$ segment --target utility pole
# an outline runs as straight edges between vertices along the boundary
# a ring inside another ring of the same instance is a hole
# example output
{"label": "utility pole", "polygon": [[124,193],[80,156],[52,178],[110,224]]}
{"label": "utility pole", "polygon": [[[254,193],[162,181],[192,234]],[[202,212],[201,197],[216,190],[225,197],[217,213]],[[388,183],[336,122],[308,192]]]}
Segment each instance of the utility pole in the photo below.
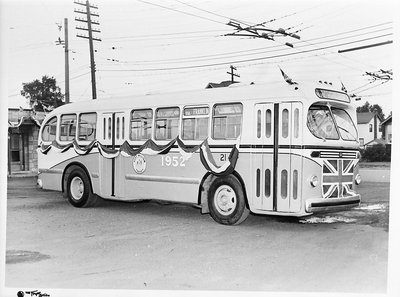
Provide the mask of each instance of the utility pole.
{"label": "utility pole", "polygon": [[66,18],[64,18],[64,35],[65,43],[64,47],[65,55],[65,103],[69,103],[70,101],[69,82],[69,62],[68,35],[68,19]]}
{"label": "utility pole", "polygon": [[93,45],[93,41],[101,41],[101,39],[95,38],[93,36],[93,32],[101,33],[96,29],[92,28],[92,25],[99,25],[99,22],[92,20],[91,16],[98,17],[100,16],[96,13],[91,12],[91,8],[94,9],[98,9],[98,7],[90,4],[88,0],[85,3],[74,1],[75,4],[81,5],[86,7],[86,11],[75,9],[74,12],[84,14],[85,14],[87,19],[75,18],[76,21],[83,22],[87,23],[87,28],[81,27],[77,27],[75,29],[88,31],[88,36],[81,35],[77,34],[77,37],[84,38],[89,40],[90,59],[91,69],[92,95],[92,99],[97,99],[96,87],[95,70],[94,52]]}
{"label": "utility pole", "polygon": [[231,65],[230,66],[230,70],[232,71],[226,73],[231,75],[231,82],[234,83],[235,83],[234,78],[235,77],[240,77],[240,75],[235,73],[234,74],[234,70],[237,70],[236,67],[235,67]]}

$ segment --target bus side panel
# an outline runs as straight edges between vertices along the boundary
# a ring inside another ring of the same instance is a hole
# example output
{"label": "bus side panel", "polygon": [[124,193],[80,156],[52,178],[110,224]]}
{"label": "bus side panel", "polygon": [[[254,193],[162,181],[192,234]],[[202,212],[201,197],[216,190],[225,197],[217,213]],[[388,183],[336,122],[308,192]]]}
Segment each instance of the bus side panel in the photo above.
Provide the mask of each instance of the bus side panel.
{"label": "bus side panel", "polygon": [[[56,151],[51,152],[51,149],[45,157],[41,156],[43,154],[39,152],[38,154],[39,162],[39,170],[40,174],[39,177],[42,181],[43,185],[43,189],[62,191],[62,177],[66,167],[73,162],[81,163],[87,170],[89,174],[89,177],[92,183],[93,193],[99,193],[99,173],[98,160],[99,156],[102,158],[99,154],[95,152],[96,149],[89,154],[84,156],[80,156],[76,154],[72,148],[67,151],[63,153]],[[48,168],[44,168],[44,163],[40,161],[40,159],[55,160],[59,163],[52,166],[47,163]]]}
{"label": "bus side panel", "polygon": [[145,161],[145,170],[141,173],[136,172],[134,166],[135,157],[122,157],[124,161],[119,163],[120,168],[119,172],[123,172],[124,177],[117,173],[121,181],[124,181],[124,185],[117,186],[118,191],[116,195],[120,200],[152,199],[181,202],[197,204],[199,188],[202,177],[207,173],[200,160],[199,153],[194,153],[190,159],[184,160],[180,153],[171,151],[170,153],[163,155],[156,155],[152,156],[146,155],[140,155]]}

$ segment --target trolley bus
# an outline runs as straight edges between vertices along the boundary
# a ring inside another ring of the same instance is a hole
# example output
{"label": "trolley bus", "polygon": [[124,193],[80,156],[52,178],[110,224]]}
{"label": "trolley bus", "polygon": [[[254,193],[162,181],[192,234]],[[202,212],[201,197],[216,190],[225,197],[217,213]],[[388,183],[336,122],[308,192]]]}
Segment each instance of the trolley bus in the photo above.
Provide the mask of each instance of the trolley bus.
{"label": "trolley bus", "polygon": [[306,216],[321,211],[339,210],[360,205],[360,196],[357,192],[357,186],[361,181],[358,166],[359,157],[357,129],[355,125],[356,111],[348,95],[330,84],[321,82],[290,85],[283,81],[258,85],[233,85],[229,87],[163,94],[124,97],[111,100],[94,100],[72,103],[59,107],[47,115],[39,131],[38,158],[38,185],[44,189],[61,191],[74,207],[87,207],[95,204],[99,198],[124,201],[159,200],[188,203],[201,209],[201,213],[209,213],[216,222],[232,226],[243,222],[251,212],[255,214],[290,216]]}

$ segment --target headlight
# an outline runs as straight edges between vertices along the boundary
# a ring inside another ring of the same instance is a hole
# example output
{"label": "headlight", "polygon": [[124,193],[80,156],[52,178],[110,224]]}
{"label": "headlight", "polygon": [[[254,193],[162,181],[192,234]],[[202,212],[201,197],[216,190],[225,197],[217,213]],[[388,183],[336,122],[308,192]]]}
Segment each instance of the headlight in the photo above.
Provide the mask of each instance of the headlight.
{"label": "headlight", "polygon": [[316,187],[318,184],[318,180],[317,175],[316,177],[315,175],[310,178],[310,183],[312,187]]}
{"label": "headlight", "polygon": [[355,178],[355,184],[358,185],[361,183],[361,178],[360,174],[357,174]]}

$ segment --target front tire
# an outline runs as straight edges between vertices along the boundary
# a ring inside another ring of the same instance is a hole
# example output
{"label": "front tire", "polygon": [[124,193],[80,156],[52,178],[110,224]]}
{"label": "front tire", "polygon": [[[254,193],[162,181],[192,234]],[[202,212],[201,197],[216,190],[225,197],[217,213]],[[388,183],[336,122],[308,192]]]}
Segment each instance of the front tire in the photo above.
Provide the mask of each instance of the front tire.
{"label": "front tire", "polygon": [[208,196],[208,204],[211,216],[218,223],[226,225],[237,225],[243,222],[249,216],[249,209],[247,208],[243,190],[241,185],[237,178],[232,175],[227,175],[229,176],[218,177],[213,181],[209,189]]}
{"label": "front tire", "polygon": [[89,178],[84,170],[80,167],[74,167],[69,174],[67,181],[67,187],[68,201],[75,207],[88,207],[94,205],[97,200],[97,196],[92,193],[91,186]]}

